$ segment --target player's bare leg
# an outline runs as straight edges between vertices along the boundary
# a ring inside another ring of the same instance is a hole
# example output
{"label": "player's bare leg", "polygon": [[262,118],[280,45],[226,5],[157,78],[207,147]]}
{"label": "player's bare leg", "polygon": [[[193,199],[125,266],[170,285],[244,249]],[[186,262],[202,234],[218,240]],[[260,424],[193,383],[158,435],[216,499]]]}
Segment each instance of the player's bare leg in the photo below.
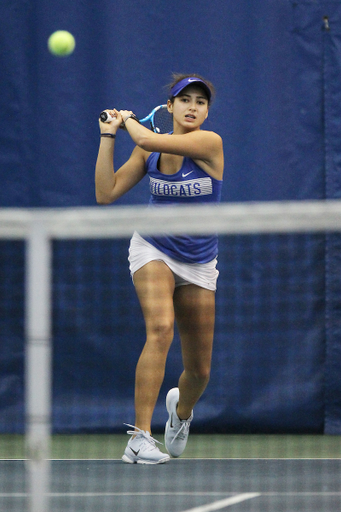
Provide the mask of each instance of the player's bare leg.
{"label": "player's bare leg", "polygon": [[164,377],[166,359],[174,334],[174,308],[173,304],[174,278],[169,268],[162,261],[151,261],[134,274],[134,282],[137,294],[140,302],[146,325],[146,342],[138,362],[136,370],[135,389],[135,425],[139,428],[151,432],[151,420],[159,393]]}
{"label": "player's bare leg", "polygon": [[192,410],[204,391],[209,381],[211,365],[215,317],[215,292],[200,287],[195,285],[188,285],[177,288],[174,296],[175,312],[181,340],[182,351],[184,370],[179,380],[180,397],[177,409],[178,416],[182,419],[187,419],[191,414]]}
{"label": "player's bare leg", "polygon": [[186,446],[191,422],[193,418],[193,408],[206,388],[210,374],[213,339],[215,310],[215,296],[214,292],[192,285],[180,286],[175,291],[174,298],[175,312],[181,340],[184,370],[180,377],[178,387],[170,389],[166,398],[166,405],[169,416],[165,429],[165,445],[170,455],[177,457],[182,454]]}

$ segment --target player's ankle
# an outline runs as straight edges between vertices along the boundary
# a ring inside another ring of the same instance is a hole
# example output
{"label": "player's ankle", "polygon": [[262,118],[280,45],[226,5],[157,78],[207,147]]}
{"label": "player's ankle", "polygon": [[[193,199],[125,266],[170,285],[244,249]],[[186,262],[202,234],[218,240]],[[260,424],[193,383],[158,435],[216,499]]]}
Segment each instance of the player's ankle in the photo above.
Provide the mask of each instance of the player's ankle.
{"label": "player's ankle", "polygon": [[178,417],[180,421],[188,420],[190,417],[192,413],[192,410],[188,415],[186,411],[182,411],[182,414],[180,409],[180,414],[177,406],[176,412]]}

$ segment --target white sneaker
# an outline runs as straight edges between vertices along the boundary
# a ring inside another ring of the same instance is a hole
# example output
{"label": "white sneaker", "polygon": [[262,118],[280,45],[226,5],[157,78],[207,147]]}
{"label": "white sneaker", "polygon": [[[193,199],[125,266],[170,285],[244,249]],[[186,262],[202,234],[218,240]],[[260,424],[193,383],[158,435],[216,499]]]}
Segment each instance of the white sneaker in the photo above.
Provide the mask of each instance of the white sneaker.
{"label": "white sneaker", "polygon": [[156,447],[155,443],[162,444],[151,436],[148,431],[144,431],[138,428],[128,424],[126,425],[135,429],[135,430],[126,432],[133,437],[129,440],[123,456],[122,455],[122,460],[127,463],[152,464],[158,464],[167,462],[170,458],[168,454],[164,454]]}
{"label": "white sneaker", "polygon": [[168,393],[166,399],[166,405],[169,416],[165,429],[165,446],[170,455],[174,457],[179,457],[183,452],[186,446],[189,433],[190,422],[193,420],[193,410],[190,417],[186,420],[180,420],[177,414],[177,406],[179,399],[179,388],[173,388]]}

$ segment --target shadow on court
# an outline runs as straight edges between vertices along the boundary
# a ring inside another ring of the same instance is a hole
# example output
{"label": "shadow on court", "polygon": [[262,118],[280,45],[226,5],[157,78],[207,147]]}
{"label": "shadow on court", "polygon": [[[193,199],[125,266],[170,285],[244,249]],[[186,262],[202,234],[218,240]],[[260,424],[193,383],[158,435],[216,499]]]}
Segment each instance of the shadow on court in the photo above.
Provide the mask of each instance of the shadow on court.
{"label": "shadow on court", "polygon": [[[340,481],[341,459],[306,459],[302,460],[258,459],[175,459],[164,465],[153,466],[125,464],[117,460],[74,460],[52,461],[52,476],[50,498],[50,512],[125,512],[129,511],[136,512],[210,512],[214,510],[244,512],[335,512],[341,508],[341,486]],[[0,485],[0,512],[27,512],[25,488],[25,464],[23,460],[0,461],[1,480]]]}

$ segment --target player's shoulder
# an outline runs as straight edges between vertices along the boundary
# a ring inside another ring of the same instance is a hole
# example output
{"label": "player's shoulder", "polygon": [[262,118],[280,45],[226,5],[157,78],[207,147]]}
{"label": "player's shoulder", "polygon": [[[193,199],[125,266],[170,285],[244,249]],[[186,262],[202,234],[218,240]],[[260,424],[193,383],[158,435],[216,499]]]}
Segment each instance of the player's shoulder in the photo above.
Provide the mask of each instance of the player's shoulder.
{"label": "player's shoulder", "polygon": [[210,137],[218,141],[222,142],[223,139],[222,138],[217,132],[213,131],[205,130],[201,130],[204,132]]}
{"label": "player's shoulder", "polygon": [[217,132],[209,130],[203,129],[192,132],[194,136],[202,139],[209,139],[213,142],[222,144],[222,138]]}
{"label": "player's shoulder", "polygon": [[223,140],[221,136],[217,133],[213,131],[205,130],[200,130],[202,139],[200,140],[201,144],[211,148],[211,149],[214,153],[219,154],[223,153]]}

